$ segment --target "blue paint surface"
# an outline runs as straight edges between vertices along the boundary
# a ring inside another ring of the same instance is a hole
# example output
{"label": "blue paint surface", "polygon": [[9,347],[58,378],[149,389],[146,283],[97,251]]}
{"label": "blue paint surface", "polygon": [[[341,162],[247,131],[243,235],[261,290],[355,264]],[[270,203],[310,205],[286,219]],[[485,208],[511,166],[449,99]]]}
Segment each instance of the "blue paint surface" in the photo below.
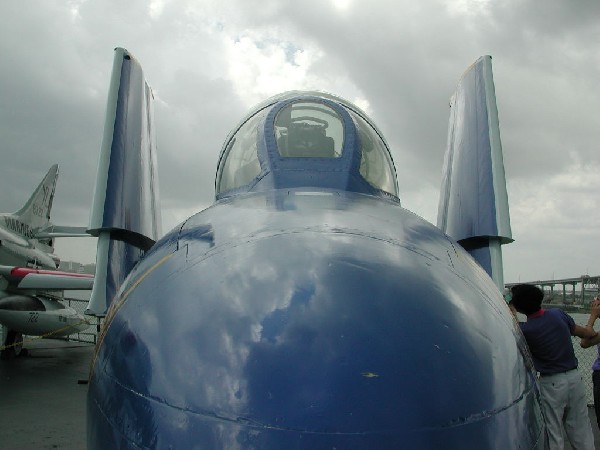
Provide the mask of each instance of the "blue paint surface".
{"label": "blue paint surface", "polygon": [[[179,225],[149,249],[126,277],[108,312],[91,371],[88,398],[88,445],[89,449],[126,448],[275,449],[381,449],[544,448],[545,434],[534,370],[522,335],[493,281],[466,251],[439,229],[400,206],[390,152],[376,127],[352,105],[334,96],[294,92],[271,100],[256,108],[226,140],[217,169],[217,203]],[[287,129],[288,145],[292,131],[307,131],[303,143],[318,135],[316,154],[282,154]],[[111,248],[111,260],[127,272],[133,261],[116,240]],[[116,194],[126,188],[115,186],[107,217],[127,218]],[[294,119],[276,121],[284,107],[307,104]],[[340,153],[328,156],[326,145],[333,139]],[[123,192],[124,208],[136,198]],[[150,163],[142,158],[135,165]],[[129,143],[119,147],[125,153]]]}
{"label": "blue paint surface", "polygon": [[[193,217],[161,241],[129,277],[129,284],[138,284],[114,306],[93,367],[88,402],[88,441],[90,449],[139,446],[145,448],[386,448],[516,448],[543,448],[543,425],[533,371],[521,337],[498,290],[481,268],[461,249],[436,228],[393,202],[367,195],[330,191],[308,196],[304,189],[242,195],[224,201]],[[139,277],[154,265],[164,255],[171,255],[143,279]]]}

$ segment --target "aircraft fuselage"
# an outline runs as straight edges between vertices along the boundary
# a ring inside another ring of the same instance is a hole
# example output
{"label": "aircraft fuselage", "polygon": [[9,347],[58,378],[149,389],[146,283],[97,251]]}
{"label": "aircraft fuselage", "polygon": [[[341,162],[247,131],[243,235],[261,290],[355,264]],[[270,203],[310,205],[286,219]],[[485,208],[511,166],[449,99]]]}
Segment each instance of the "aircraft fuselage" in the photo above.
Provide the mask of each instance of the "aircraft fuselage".
{"label": "aircraft fuselage", "polygon": [[[50,222],[50,214],[60,167],[56,164],[51,166],[44,178],[25,203],[17,212],[0,214],[0,320],[2,335],[0,343],[0,359],[9,359],[19,354],[22,348],[22,334],[41,336],[62,336],[71,334],[89,327],[90,322],[72,308],[64,306],[59,300],[64,289],[90,289],[92,281],[89,276],[56,272],[60,260],[54,253],[53,243],[55,226]],[[68,229],[71,234],[75,227],[59,227],[62,232]]]}
{"label": "aircraft fuselage", "polygon": [[2,265],[26,267],[27,266],[34,266],[42,268],[56,269],[58,258],[54,256],[52,247],[43,244],[32,237],[32,230],[25,224],[19,221],[11,215],[0,215],[0,261]]}
{"label": "aircraft fuselage", "polygon": [[88,405],[88,448],[116,448],[133,444],[146,448],[323,448],[510,448],[518,441],[525,448],[543,448],[543,423],[533,374],[521,336],[496,286],[471,257],[437,228],[390,200],[345,191],[301,188],[246,194],[223,200],[185,222],[159,241],[133,271],[110,308],[92,369]]}
{"label": "aircraft fuselage", "polygon": [[[89,310],[106,318],[90,373],[87,418],[88,448],[332,449],[524,448],[542,450],[547,439],[534,370],[522,335],[491,275],[501,269],[499,247],[505,237],[494,218],[508,211],[489,194],[462,208],[462,190],[448,189],[441,205],[450,218],[467,214],[466,235],[478,240],[473,257],[440,229],[400,206],[398,184],[390,150],[381,132],[360,108],[332,94],[293,91],[274,96],[251,109],[225,139],[215,174],[215,204],[161,237],[151,92],[139,63],[124,49],[117,48],[115,56],[89,232],[98,237],[97,270]],[[477,75],[471,79],[453,117],[457,139],[488,135],[499,123],[489,119],[487,103],[474,101],[492,90],[487,78]],[[460,168],[445,163],[445,175],[455,174],[445,185],[470,181],[472,177],[498,180],[491,164],[471,166],[464,161],[490,160],[491,146],[474,145],[475,153],[457,158]],[[482,104],[468,120],[474,133],[462,134],[466,109]],[[481,219],[490,225],[482,236],[477,225]]]}

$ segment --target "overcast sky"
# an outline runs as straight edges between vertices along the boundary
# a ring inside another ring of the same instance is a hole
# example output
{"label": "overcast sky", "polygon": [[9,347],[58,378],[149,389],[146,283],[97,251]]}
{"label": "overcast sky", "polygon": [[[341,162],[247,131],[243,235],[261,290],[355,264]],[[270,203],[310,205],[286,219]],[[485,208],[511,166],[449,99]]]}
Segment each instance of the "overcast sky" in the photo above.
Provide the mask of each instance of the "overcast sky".
{"label": "overcast sky", "polygon": [[[449,100],[463,71],[481,55],[492,55],[514,242],[504,248],[505,282],[530,281],[600,274],[600,201],[600,1],[452,0],[306,0],[124,1],[49,0],[30,2],[8,0],[0,2],[0,212],[14,212],[23,204],[53,162],[61,165],[52,217],[55,224],[87,226],[103,126],[114,47],[125,47],[139,59],[156,97],[155,108],[163,228],[165,232],[190,215],[210,205],[214,197],[214,171],[224,137],[250,107],[269,96],[291,89],[316,89],[331,92],[358,104],[376,121],[390,145],[398,174],[402,205],[435,224],[449,116]],[[57,252],[64,260],[95,261],[94,239],[59,242]]]}

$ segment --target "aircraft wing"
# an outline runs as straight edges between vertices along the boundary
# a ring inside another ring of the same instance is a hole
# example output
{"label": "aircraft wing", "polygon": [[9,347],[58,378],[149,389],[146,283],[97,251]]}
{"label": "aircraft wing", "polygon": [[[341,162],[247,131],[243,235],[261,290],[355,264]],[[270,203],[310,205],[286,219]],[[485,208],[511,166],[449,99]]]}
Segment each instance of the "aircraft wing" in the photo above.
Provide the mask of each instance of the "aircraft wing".
{"label": "aircraft wing", "polygon": [[38,230],[33,236],[37,239],[45,238],[66,237],[92,237],[87,231],[87,227],[68,226],[54,225]]}
{"label": "aircraft wing", "polygon": [[0,276],[5,279],[9,285],[19,289],[44,290],[53,290],[57,291],[70,290],[92,290],[94,279],[94,275],[47,270],[9,266],[0,266]]}

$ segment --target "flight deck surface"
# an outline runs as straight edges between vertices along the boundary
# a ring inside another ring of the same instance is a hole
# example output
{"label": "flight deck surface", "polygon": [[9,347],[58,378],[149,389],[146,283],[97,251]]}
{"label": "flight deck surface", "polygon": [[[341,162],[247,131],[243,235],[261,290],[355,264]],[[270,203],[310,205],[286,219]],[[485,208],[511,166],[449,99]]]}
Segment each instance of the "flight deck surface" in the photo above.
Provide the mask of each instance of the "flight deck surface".
{"label": "flight deck surface", "polygon": [[[30,354],[8,361],[0,361],[0,442],[0,448],[8,450],[60,450],[84,450],[86,446],[86,399],[89,368],[94,351],[94,345],[60,340],[42,339],[25,344]],[[600,433],[597,427],[593,408],[588,408],[596,443],[596,448],[600,449]],[[572,448],[566,443],[565,449]]]}
{"label": "flight deck surface", "polygon": [[0,443],[0,448],[8,450],[27,449],[37,450],[54,449],[65,449],[82,450],[86,448],[86,406],[87,382],[90,364],[95,345],[51,339],[40,339],[25,344],[30,354],[6,361],[0,361]]}

